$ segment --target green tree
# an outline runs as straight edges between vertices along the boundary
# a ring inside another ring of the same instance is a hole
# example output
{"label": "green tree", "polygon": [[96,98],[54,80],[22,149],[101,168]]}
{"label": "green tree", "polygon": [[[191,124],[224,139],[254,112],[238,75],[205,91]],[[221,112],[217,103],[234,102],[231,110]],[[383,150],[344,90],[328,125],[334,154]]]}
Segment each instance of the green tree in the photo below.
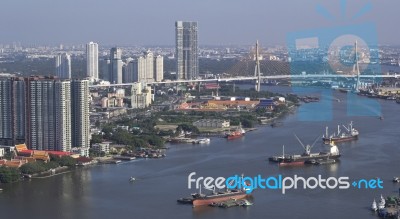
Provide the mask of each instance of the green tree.
{"label": "green tree", "polygon": [[32,162],[24,164],[20,167],[20,169],[21,173],[26,174],[31,174],[38,173],[46,171],[46,169],[44,165],[43,166],[41,162]]}
{"label": "green tree", "polygon": [[16,168],[12,168],[8,167],[0,166],[0,182],[3,183],[10,183],[19,181],[20,177],[20,171]]}
{"label": "green tree", "polygon": [[92,146],[92,144],[101,143],[102,141],[102,135],[98,134],[93,134],[90,142],[91,144]]}
{"label": "green tree", "polygon": [[66,166],[70,167],[75,166],[77,162],[75,161],[77,160],[69,156],[62,156],[59,160],[59,165],[62,166]]}

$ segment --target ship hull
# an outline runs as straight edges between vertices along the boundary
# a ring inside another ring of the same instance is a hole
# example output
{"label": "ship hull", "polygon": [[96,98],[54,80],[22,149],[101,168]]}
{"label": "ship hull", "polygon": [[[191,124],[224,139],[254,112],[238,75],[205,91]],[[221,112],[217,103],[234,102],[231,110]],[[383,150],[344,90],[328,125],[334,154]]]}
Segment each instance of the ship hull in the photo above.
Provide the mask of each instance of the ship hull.
{"label": "ship hull", "polygon": [[354,135],[356,136],[341,137],[325,138],[323,138],[324,145],[325,144],[330,144],[331,141],[334,141],[335,143],[340,142],[344,142],[356,140],[358,139],[358,135]]}
{"label": "ship hull", "polygon": [[239,194],[232,195],[219,197],[205,198],[201,198],[193,200],[192,205],[193,203],[193,207],[197,206],[201,206],[210,205],[208,204],[223,202],[232,199],[242,199],[247,197],[247,194],[243,193],[239,193]]}
{"label": "ship hull", "polygon": [[335,161],[339,159],[341,155],[339,153],[339,155],[319,154],[321,155],[311,156],[303,156],[295,158],[289,158],[281,159],[283,158],[277,159],[268,159],[273,162],[277,162],[279,166],[297,166],[304,165],[308,163],[314,163],[311,161],[316,161],[321,160],[319,161],[329,160],[335,160]]}
{"label": "ship hull", "polygon": [[228,135],[225,137],[229,140],[235,139],[243,137],[242,133],[241,135]]}

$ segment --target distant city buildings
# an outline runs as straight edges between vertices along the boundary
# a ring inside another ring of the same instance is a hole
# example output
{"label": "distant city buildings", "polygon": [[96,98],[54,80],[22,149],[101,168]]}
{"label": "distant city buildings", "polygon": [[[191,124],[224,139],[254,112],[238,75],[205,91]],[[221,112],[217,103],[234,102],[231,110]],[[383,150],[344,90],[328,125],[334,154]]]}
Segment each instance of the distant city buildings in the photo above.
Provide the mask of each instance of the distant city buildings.
{"label": "distant city buildings", "polygon": [[121,57],[122,59],[122,49],[120,48],[115,47],[110,49],[110,55],[109,78],[111,83],[117,84],[122,83],[122,71],[123,63]]}
{"label": "distant city buildings", "polygon": [[131,93],[132,94],[131,99],[131,107],[135,109],[138,108],[144,108],[148,107],[151,103],[152,100],[151,87],[145,85],[145,83],[135,82],[137,83],[133,83]]}
{"label": "distant city buildings", "polygon": [[11,145],[26,143],[30,149],[43,150],[70,151],[72,146],[88,147],[90,139],[89,128],[89,93],[88,80],[64,80],[52,77],[33,76],[28,78],[10,77],[0,79],[0,144]]}
{"label": "distant city buildings", "polygon": [[198,78],[199,73],[198,54],[198,29],[197,22],[176,21],[175,25],[176,35],[176,49],[177,79],[186,79],[188,80]]}
{"label": "distant city buildings", "polygon": [[98,61],[98,44],[93,42],[91,42],[86,45],[86,52],[87,70],[87,77],[94,79],[98,79],[99,78],[99,74],[98,70],[99,66]]}
{"label": "distant city buildings", "polygon": [[155,57],[152,52],[148,50],[141,56],[136,59],[127,61],[127,63],[124,74],[124,83],[139,82],[144,82],[148,83],[156,81],[159,82],[163,80],[163,57],[159,55]]}
{"label": "distant city buildings", "polygon": [[67,79],[71,78],[71,57],[70,55],[66,53],[62,53],[55,56],[55,70],[56,76],[62,79]]}

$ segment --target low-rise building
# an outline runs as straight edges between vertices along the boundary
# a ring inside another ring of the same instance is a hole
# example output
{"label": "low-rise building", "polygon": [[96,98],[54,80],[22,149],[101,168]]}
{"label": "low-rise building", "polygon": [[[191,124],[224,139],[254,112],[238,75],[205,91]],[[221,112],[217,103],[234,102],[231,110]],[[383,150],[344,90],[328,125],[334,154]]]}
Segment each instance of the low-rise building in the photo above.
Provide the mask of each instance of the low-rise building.
{"label": "low-rise building", "polygon": [[92,145],[92,149],[98,153],[104,152],[105,154],[109,154],[110,150],[110,142],[104,142],[100,143],[97,143]]}
{"label": "low-rise building", "polygon": [[226,120],[214,119],[202,119],[193,123],[193,125],[199,128],[225,128],[230,127],[230,121]]}
{"label": "low-rise building", "polygon": [[71,149],[71,152],[78,154],[83,157],[89,157],[89,147],[75,147]]}

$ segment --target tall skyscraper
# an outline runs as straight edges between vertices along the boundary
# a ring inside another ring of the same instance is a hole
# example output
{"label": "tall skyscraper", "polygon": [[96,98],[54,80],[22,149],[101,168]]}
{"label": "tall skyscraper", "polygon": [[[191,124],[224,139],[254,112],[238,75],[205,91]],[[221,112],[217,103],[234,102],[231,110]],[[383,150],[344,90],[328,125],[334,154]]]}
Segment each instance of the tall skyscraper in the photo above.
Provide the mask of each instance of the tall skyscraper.
{"label": "tall skyscraper", "polygon": [[94,78],[92,79],[97,79],[99,78],[98,71],[98,44],[96,43],[91,42],[86,45],[86,51],[87,69],[87,77]]}
{"label": "tall skyscraper", "polygon": [[114,83],[120,84],[118,83],[122,83],[122,69],[123,63],[121,59],[122,55],[122,50],[123,49],[114,47],[115,48],[111,48],[110,55],[110,82],[116,84]]}
{"label": "tall skyscraper", "polygon": [[71,83],[71,93],[73,97],[72,100],[71,114],[72,130],[72,147],[90,147],[90,131],[89,108],[89,95],[90,97],[89,88],[89,80],[73,80]]}
{"label": "tall skyscraper", "polygon": [[57,76],[62,79],[67,79],[71,78],[71,59],[70,55],[66,53],[61,53],[63,54],[57,54],[59,55],[55,56],[55,68],[56,76]]}
{"label": "tall skyscraper", "polygon": [[107,58],[103,60],[102,59],[100,63],[101,67],[100,75],[99,77],[104,80],[109,81],[111,82],[110,73],[110,68],[111,62],[109,58]]}
{"label": "tall skyscraper", "polygon": [[71,151],[71,137],[72,139],[71,130],[71,86],[70,81],[56,81],[55,84],[55,122],[56,120],[55,127],[55,144],[52,150],[63,151]]}
{"label": "tall skyscraper", "polygon": [[124,64],[123,73],[123,83],[128,83],[133,82],[133,65],[131,64],[130,63],[135,60],[132,58],[128,58]]}
{"label": "tall skyscraper", "polygon": [[5,145],[12,145],[22,143],[25,141],[25,84],[23,78],[11,77],[0,77],[0,144]]}
{"label": "tall skyscraper", "polygon": [[27,125],[27,142],[29,148],[39,150],[50,150],[69,151],[71,147],[71,109],[71,95],[70,82],[47,77],[32,77],[28,79],[26,97]]}
{"label": "tall skyscraper", "polygon": [[197,78],[199,73],[198,62],[198,29],[197,22],[192,22],[176,21],[175,25],[176,35],[176,48],[177,70],[177,79],[193,79]]}
{"label": "tall skyscraper", "polygon": [[155,57],[154,64],[154,80],[157,82],[161,82],[163,79],[164,74],[163,71],[163,57],[159,55]]}

